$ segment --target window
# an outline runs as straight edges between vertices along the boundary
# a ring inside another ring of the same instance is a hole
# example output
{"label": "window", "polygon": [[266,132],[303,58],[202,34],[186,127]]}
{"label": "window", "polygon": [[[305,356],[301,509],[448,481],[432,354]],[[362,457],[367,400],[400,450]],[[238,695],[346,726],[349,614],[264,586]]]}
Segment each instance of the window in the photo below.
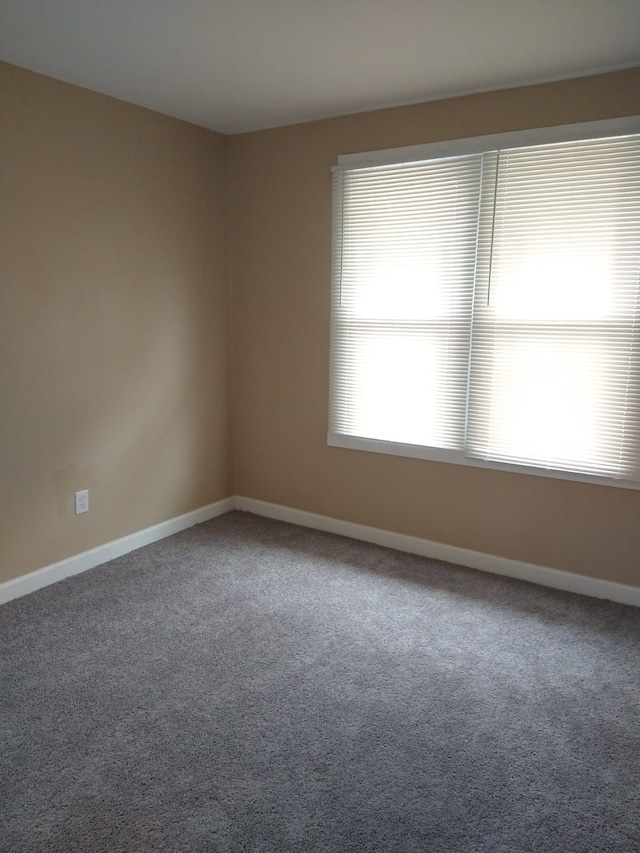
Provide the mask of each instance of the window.
{"label": "window", "polygon": [[339,446],[636,487],[640,486],[640,121],[633,119],[430,146],[342,157],[334,172],[333,284],[329,444]]}

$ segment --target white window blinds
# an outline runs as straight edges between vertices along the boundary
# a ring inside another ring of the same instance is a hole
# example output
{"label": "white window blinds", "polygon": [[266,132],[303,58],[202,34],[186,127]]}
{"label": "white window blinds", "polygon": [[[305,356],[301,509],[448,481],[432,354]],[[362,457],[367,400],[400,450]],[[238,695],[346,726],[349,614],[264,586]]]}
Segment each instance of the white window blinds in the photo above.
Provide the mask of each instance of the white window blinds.
{"label": "white window blinds", "polygon": [[334,184],[336,217],[334,235],[335,288],[332,360],[333,373],[331,429],[339,433],[412,444],[460,449],[464,440],[470,329],[482,160],[480,155],[338,173]]}
{"label": "white window blinds", "polygon": [[358,440],[372,441],[448,451],[450,461],[499,463],[600,476],[613,480],[640,481],[640,135],[497,150],[421,162],[337,169],[334,176],[334,244],[330,442],[358,447]]}
{"label": "white window blinds", "polygon": [[640,137],[626,139],[580,142],[503,151],[497,157],[497,176],[492,215],[492,238],[480,241],[474,317],[467,452],[481,458],[640,480],[640,317],[638,313],[640,261]]}

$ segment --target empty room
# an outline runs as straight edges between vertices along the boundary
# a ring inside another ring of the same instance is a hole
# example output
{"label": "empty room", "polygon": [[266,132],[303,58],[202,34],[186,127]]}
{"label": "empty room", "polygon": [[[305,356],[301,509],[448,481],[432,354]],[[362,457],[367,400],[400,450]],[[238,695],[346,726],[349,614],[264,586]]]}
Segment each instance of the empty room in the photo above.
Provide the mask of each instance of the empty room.
{"label": "empty room", "polygon": [[640,2],[629,0],[0,0],[0,853],[636,853],[640,848]]}

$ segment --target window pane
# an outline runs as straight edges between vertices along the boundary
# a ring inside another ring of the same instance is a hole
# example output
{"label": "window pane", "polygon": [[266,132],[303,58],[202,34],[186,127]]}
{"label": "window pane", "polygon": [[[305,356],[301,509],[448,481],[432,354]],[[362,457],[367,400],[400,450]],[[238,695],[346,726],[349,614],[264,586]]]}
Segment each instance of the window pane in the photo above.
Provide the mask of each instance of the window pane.
{"label": "window pane", "polygon": [[342,434],[450,448],[463,448],[470,325],[481,168],[481,154],[416,164],[355,170],[335,177],[334,276],[331,430]]}
{"label": "window pane", "polygon": [[631,137],[519,149],[499,153],[491,228],[484,224],[474,314],[468,442],[468,454],[484,458],[633,479],[640,476],[640,328],[638,271],[640,267],[640,138]]}

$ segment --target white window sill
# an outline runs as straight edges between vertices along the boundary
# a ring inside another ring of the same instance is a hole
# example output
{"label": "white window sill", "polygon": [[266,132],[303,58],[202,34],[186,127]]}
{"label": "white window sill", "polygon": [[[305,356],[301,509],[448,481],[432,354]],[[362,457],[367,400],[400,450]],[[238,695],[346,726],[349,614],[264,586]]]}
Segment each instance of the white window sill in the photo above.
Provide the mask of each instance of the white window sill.
{"label": "white window sill", "polygon": [[610,486],[635,490],[640,490],[640,482],[632,481],[576,472],[552,470],[508,463],[488,461],[467,457],[463,452],[431,447],[378,440],[329,432],[327,436],[327,442],[329,446],[442,462],[478,468],[482,468],[566,480]]}

